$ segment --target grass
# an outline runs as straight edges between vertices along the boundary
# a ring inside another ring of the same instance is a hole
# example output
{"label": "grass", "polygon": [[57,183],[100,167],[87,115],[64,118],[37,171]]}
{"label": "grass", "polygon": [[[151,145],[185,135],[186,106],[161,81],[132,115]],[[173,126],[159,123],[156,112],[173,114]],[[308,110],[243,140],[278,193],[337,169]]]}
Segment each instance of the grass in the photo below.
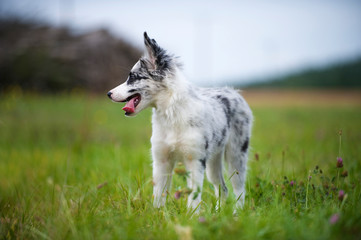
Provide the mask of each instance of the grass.
{"label": "grass", "polygon": [[[0,98],[0,239],[204,239],[338,239],[355,239],[361,235],[361,108],[355,105],[345,106],[288,106],[266,107],[259,103],[253,107],[255,121],[251,147],[245,206],[235,217],[233,211],[234,200],[230,197],[219,211],[215,211],[217,200],[209,183],[205,181],[199,215],[193,215],[186,209],[185,176],[179,168],[173,179],[173,186],[165,207],[161,209],[154,209],[152,205],[152,186],[150,148],[151,125],[150,121],[151,111],[147,110],[135,118],[125,118],[119,105],[110,102],[104,97],[76,94],[52,96],[39,96],[15,91]],[[337,156],[343,159],[343,168],[336,168]],[[182,193],[179,199],[174,198],[175,192]],[[345,194],[339,197],[340,190]],[[347,170],[348,176],[342,177]],[[227,184],[231,190],[229,179]]]}

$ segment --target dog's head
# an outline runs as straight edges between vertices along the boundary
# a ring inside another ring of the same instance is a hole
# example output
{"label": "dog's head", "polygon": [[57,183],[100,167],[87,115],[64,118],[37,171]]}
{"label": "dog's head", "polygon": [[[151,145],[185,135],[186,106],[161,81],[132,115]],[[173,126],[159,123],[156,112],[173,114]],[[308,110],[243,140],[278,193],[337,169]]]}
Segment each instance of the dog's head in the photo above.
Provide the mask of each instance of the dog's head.
{"label": "dog's head", "polygon": [[108,92],[108,97],[115,102],[126,102],[124,109],[126,116],[133,116],[148,107],[154,105],[155,97],[159,92],[167,88],[167,84],[165,80],[173,74],[177,64],[173,57],[160,47],[155,40],[149,38],[146,32],[144,34],[144,41],[146,49],[144,56],[133,66],[126,81]]}

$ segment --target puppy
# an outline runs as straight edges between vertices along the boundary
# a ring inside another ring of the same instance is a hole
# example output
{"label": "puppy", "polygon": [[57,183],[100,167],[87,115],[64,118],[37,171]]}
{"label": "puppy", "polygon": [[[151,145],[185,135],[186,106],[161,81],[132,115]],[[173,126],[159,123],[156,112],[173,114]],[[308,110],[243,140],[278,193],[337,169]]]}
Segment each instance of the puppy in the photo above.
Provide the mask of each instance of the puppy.
{"label": "puppy", "polygon": [[236,90],[228,88],[201,88],[193,86],[187,81],[182,73],[179,60],[159,46],[155,40],[148,37],[147,33],[144,33],[144,41],[146,49],[145,54],[132,68],[126,81],[108,92],[108,97],[116,102],[127,102],[123,108],[126,116],[134,116],[149,106],[153,109],[152,122],[152,135],[151,139],[153,164],[154,198],[154,207],[160,207],[165,204],[166,196],[170,188],[173,168],[178,161],[183,162],[189,174],[186,185],[193,191],[188,195],[188,208],[196,209],[200,203],[203,180],[205,171],[209,181],[214,185],[215,195],[225,199],[229,193],[223,176],[223,158],[228,166],[228,171],[237,201],[236,206],[239,207],[243,206],[245,195],[245,186],[248,152],[253,118],[251,110],[245,100]]}

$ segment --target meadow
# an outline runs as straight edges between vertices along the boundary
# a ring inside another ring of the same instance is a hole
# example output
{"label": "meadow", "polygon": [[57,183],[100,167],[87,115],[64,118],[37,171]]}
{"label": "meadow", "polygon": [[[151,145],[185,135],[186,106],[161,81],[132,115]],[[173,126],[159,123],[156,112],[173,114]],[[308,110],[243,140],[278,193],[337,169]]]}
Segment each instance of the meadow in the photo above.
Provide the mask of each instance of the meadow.
{"label": "meadow", "polygon": [[324,101],[308,96],[303,96],[310,101],[302,105],[292,99],[293,93],[275,101],[272,95],[255,95],[245,92],[246,99],[250,102],[255,118],[248,165],[249,169],[246,185],[247,191],[244,208],[233,215],[234,200],[228,175],[225,179],[231,194],[226,203],[216,212],[217,199],[213,193],[212,186],[205,180],[199,214],[194,214],[186,208],[187,191],[185,182],[187,176],[182,170],[183,166],[178,165],[173,178],[173,185],[164,208],[156,209],[152,207],[152,174],[150,153],[151,111],[146,110],[134,118],[125,118],[120,105],[111,102],[104,96],[89,95],[81,92],[53,96],[26,93],[16,90],[0,97],[0,239],[360,239],[361,232],[361,101],[338,101],[339,93]]}

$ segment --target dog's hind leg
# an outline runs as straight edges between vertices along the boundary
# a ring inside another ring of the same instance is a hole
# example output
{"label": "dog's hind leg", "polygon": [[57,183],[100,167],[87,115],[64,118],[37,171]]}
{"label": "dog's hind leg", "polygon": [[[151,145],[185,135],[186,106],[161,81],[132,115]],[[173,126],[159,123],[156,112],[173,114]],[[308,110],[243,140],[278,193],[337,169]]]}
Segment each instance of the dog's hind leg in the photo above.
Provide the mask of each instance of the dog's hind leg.
{"label": "dog's hind leg", "polygon": [[[228,194],[228,190],[225,183],[223,175],[223,164],[222,159],[223,155],[223,151],[217,154],[207,162],[206,172],[208,180],[213,184],[215,191],[216,198],[217,198],[223,201],[227,198]],[[217,207],[215,208],[219,209],[219,201],[217,203]],[[221,191],[218,190],[220,189]]]}
{"label": "dog's hind leg", "polygon": [[225,159],[228,164],[228,171],[233,188],[233,191],[237,200],[236,205],[237,208],[242,208],[244,203],[245,195],[245,186],[247,166],[249,141],[250,137],[249,131],[241,131],[243,132],[232,131],[229,141],[226,146]]}

